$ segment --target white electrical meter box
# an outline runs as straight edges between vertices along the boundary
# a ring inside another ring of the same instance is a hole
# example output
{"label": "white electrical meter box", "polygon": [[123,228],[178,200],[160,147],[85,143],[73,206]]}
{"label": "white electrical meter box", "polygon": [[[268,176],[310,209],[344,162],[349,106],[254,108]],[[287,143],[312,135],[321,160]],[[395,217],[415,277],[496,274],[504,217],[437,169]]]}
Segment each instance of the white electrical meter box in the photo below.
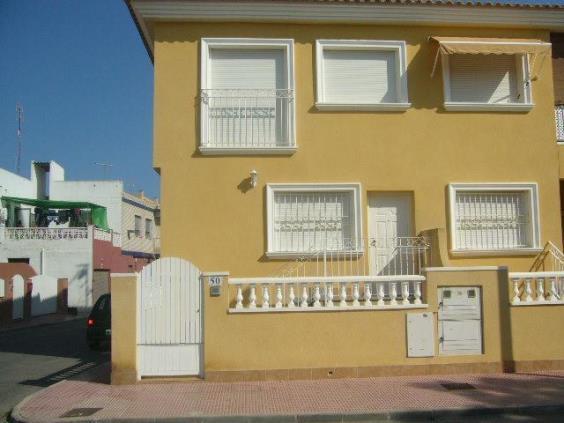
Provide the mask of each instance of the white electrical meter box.
{"label": "white electrical meter box", "polygon": [[411,313],[407,314],[407,353],[408,357],[430,357],[435,355],[435,345],[434,322],[433,313],[427,312],[423,313]]}

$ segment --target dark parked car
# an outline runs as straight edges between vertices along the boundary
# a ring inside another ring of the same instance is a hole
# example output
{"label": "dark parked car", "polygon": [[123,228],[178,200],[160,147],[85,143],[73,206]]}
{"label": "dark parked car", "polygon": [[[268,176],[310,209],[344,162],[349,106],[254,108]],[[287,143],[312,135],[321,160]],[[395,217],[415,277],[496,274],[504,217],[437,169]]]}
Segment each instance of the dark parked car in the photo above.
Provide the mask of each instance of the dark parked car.
{"label": "dark parked car", "polygon": [[87,321],[87,340],[88,344],[91,349],[98,349],[102,346],[109,346],[111,339],[111,298],[110,294],[103,294],[96,302],[92,309]]}

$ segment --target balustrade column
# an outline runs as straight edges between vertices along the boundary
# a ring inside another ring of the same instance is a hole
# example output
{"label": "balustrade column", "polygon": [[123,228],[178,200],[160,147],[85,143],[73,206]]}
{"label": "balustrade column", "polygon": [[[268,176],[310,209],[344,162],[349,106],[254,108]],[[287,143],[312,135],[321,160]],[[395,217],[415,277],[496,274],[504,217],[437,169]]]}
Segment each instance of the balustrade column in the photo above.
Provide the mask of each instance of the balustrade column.
{"label": "balustrade column", "polygon": [[360,298],[359,288],[359,284],[357,283],[356,282],[353,286],[353,306],[356,307],[360,306],[359,298]]}
{"label": "balustrade column", "polygon": [[316,307],[321,307],[320,299],[321,299],[320,289],[319,284],[316,284],[314,288],[314,292],[313,299],[314,297],[314,302],[313,306]]}
{"label": "balustrade column", "polygon": [[249,308],[253,308],[252,309],[256,308],[256,300],[257,298],[256,293],[256,289],[255,285],[251,285],[250,290],[249,300],[250,300]]}
{"label": "balustrade column", "polygon": [[525,279],[525,290],[524,288],[525,296],[525,302],[529,303],[533,301],[532,294],[531,279]]}
{"label": "balustrade column", "polygon": [[334,298],[332,284],[328,284],[327,286],[326,284],[326,306],[328,307],[332,307],[334,306],[333,299]]}
{"label": "balustrade column", "polygon": [[269,287],[266,283],[262,288],[263,292],[263,299],[262,308],[269,308],[270,306],[270,302],[269,304],[270,299],[269,292]]}
{"label": "balustrade column", "polygon": [[372,307],[373,305],[371,301],[372,294],[370,284],[369,282],[366,282],[364,286],[364,305],[368,307]]}
{"label": "balustrade column", "polygon": [[397,287],[395,282],[391,282],[393,283],[390,283],[390,305],[397,305]]}
{"label": "balustrade column", "polygon": [[289,290],[288,304],[287,304],[289,308],[294,308],[295,306],[295,298],[296,298],[293,285],[290,285]]}
{"label": "balustrade column", "polygon": [[402,305],[408,305],[410,304],[409,299],[409,282],[403,282],[401,283],[402,297]]}
{"label": "balustrade column", "polygon": [[558,301],[558,297],[556,285],[556,278],[552,278],[550,281],[549,300],[551,302],[556,302]]}
{"label": "balustrade column", "polygon": [[276,299],[275,308],[282,308],[283,306],[282,301],[283,297],[282,293],[282,289],[281,285],[277,285],[276,288]]}
{"label": "balustrade column", "polygon": [[421,287],[421,283],[420,281],[416,281],[415,283],[414,296],[414,304],[422,304],[421,295],[422,297]]}
{"label": "balustrade column", "polygon": [[538,302],[545,302],[546,300],[544,294],[544,279],[542,278],[538,278],[536,282],[537,295],[535,300]]}
{"label": "balustrade column", "polygon": [[517,278],[515,279],[513,279],[513,296],[511,302],[514,305],[516,305],[520,303],[521,301],[519,294],[520,294],[519,285],[520,280]]}
{"label": "balustrade column", "polygon": [[300,306],[303,308],[307,308],[308,306],[308,295],[307,288],[308,287],[304,286],[302,292],[302,300]]}
{"label": "balustrade column", "polygon": [[344,282],[341,286],[340,295],[340,306],[342,307],[346,307],[347,305],[346,300],[347,296],[346,285]]}
{"label": "balustrade column", "polygon": [[384,298],[385,296],[384,289],[384,285],[383,283],[379,283],[377,287],[377,306],[384,306],[385,304]]}
{"label": "balustrade column", "polygon": [[235,309],[242,309],[243,307],[243,298],[242,289],[240,285],[237,286],[236,305]]}

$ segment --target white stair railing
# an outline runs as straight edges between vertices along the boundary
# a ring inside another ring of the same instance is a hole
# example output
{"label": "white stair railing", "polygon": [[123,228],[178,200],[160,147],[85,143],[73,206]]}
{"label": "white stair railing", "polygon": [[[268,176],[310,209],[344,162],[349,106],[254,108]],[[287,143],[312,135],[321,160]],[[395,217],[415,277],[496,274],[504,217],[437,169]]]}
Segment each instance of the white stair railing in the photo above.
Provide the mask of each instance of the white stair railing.
{"label": "white stair railing", "polygon": [[564,271],[564,254],[552,241],[548,241],[545,245],[542,251],[536,256],[534,261],[530,269],[531,272],[544,271]]}

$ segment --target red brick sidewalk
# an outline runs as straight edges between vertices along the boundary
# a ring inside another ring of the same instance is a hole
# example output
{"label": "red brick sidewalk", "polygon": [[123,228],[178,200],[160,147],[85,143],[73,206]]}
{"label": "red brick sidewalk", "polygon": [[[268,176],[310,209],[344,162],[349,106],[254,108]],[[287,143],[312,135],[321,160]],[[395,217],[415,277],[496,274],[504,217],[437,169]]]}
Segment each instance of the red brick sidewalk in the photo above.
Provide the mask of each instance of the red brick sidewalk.
{"label": "red brick sidewalk", "polygon": [[[564,406],[564,371],[530,374],[503,374],[407,377],[302,381],[280,381],[225,383],[198,382],[188,383],[144,384],[124,386],[113,386],[88,382],[66,381],[56,384],[29,397],[15,408],[13,415],[16,421],[37,422],[58,421],[63,414],[77,408],[101,408],[90,417],[93,421],[113,421],[182,418],[219,416],[233,416],[222,421],[240,421],[234,416],[289,416],[284,421],[297,421],[299,416],[333,414],[340,417],[353,414],[372,414],[434,410],[464,410],[543,406]],[[448,390],[441,383],[469,383],[476,389]],[[63,418],[66,423],[72,418]]]}

